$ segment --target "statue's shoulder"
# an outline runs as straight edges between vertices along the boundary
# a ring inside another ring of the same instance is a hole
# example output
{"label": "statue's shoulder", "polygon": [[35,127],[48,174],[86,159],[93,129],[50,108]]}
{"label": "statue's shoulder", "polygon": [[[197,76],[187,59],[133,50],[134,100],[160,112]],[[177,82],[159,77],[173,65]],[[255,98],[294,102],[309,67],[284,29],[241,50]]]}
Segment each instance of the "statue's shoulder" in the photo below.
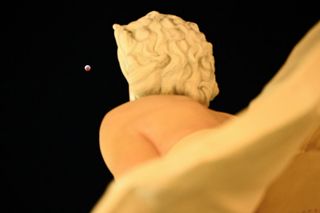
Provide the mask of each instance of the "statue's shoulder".
{"label": "statue's shoulder", "polygon": [[178,96],[155,95],[141,98],[137,100],[124,103],[107,112],[103,120],[103,123],[107,123],[109,126],[128,125],[138,125],[138,123],[144,123],[145,120],[151,120],[157,117],[161,117],[175,113],[177,115],[182,113],[182,108],[187,109],[189,105],[194,105],[193,101],[190,101],[188,97]]}
{"label": "statue's shoulder", "polygon": [[105,126],[106,126],[110,129],[111,128],[118,128],[119,125],[124,125],[124,123],[127,123],[132,116],[131,117],[133,107],[131,102],[126,102],[112,109],[106,113],[103,119],[101,124],[101,128]]}

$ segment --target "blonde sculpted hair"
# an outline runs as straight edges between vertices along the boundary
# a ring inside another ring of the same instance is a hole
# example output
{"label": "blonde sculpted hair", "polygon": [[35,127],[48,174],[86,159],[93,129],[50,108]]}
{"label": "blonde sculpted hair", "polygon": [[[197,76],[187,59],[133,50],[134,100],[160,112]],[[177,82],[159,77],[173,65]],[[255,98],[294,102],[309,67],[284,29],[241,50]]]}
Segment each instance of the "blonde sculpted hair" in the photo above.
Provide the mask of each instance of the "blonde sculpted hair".
{"label": "blonde sculpted hair", "polygon": [[113,24],[114,33],[118,49],[118,58],[122,72],[127,80],[129,85],[130,100],[134,100],[141,97],[149,95],[182,95],[190,97],[204,105],[209,106],[210,101],[219,93],[219,91],[214,72],[214,59],[212,49],[212,44],[206,40],[205,36],[199,29],[196,23],[188,22],[177,16],[168,14],[162,14],[156,11],[152,11],[143,17],[126,25]]}

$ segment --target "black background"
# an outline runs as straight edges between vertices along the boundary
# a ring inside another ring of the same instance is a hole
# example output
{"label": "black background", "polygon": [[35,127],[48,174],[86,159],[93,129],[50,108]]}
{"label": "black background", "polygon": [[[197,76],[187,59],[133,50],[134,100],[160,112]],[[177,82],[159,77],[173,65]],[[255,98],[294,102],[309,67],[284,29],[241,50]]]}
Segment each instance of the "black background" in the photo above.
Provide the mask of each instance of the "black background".
{"label": "black background", "polygon": [[[319,19],[320,15],[316,5],[302,1],[283,5],[267,3],[244,4],[233,1],[209,1],[181,1],[102,1],[98,3],[93,1],[35,2],[29,1],[7,5],[0,8],[4,23],[2,29],[2,64],[0,81],[1,109],[0,162],[1,187],[0,212],[89,212],[112,178],[101,157],[98,144],[98,135],[100,122],[107,111],[128,100],[127,84],[122,75],[118,64],[112,26],[113,23],[126,24],[143,16],[151,10],[178,15],[188,21],[196,22],[209,41],[213,43],[217,79],[222,93],[211,103],[210,108],[236,114],[250,102],[282,65],[292,48]],[[92,72],[85,72],[84,67],[87,63],[92,66]]]}

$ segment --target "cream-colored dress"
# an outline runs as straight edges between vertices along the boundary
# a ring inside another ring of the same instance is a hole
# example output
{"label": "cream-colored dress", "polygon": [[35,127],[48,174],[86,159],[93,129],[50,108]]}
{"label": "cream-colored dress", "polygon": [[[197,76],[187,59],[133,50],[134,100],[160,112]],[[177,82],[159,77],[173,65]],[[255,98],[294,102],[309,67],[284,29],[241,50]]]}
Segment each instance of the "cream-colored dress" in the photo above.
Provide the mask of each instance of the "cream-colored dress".
{"label": "cream-colored dress", "polygon": [[255,213],[271,213],[275,212],[288,213],[320,213],[320,129],[318,129],[311,139],[305,145],[290,164],[272,184],[267,190],[267,192]]}

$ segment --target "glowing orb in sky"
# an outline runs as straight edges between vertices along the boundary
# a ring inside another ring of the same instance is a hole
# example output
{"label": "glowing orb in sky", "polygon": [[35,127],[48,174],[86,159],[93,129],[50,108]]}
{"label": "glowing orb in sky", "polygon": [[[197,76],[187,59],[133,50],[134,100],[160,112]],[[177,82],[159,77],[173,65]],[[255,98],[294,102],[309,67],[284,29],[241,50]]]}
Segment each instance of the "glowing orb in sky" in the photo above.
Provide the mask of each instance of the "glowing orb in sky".
{"label": "glowing orb in sky", "polygon": [[91,71],[91,66],[89,65],[85,65],[84,70],[87,72]]}

